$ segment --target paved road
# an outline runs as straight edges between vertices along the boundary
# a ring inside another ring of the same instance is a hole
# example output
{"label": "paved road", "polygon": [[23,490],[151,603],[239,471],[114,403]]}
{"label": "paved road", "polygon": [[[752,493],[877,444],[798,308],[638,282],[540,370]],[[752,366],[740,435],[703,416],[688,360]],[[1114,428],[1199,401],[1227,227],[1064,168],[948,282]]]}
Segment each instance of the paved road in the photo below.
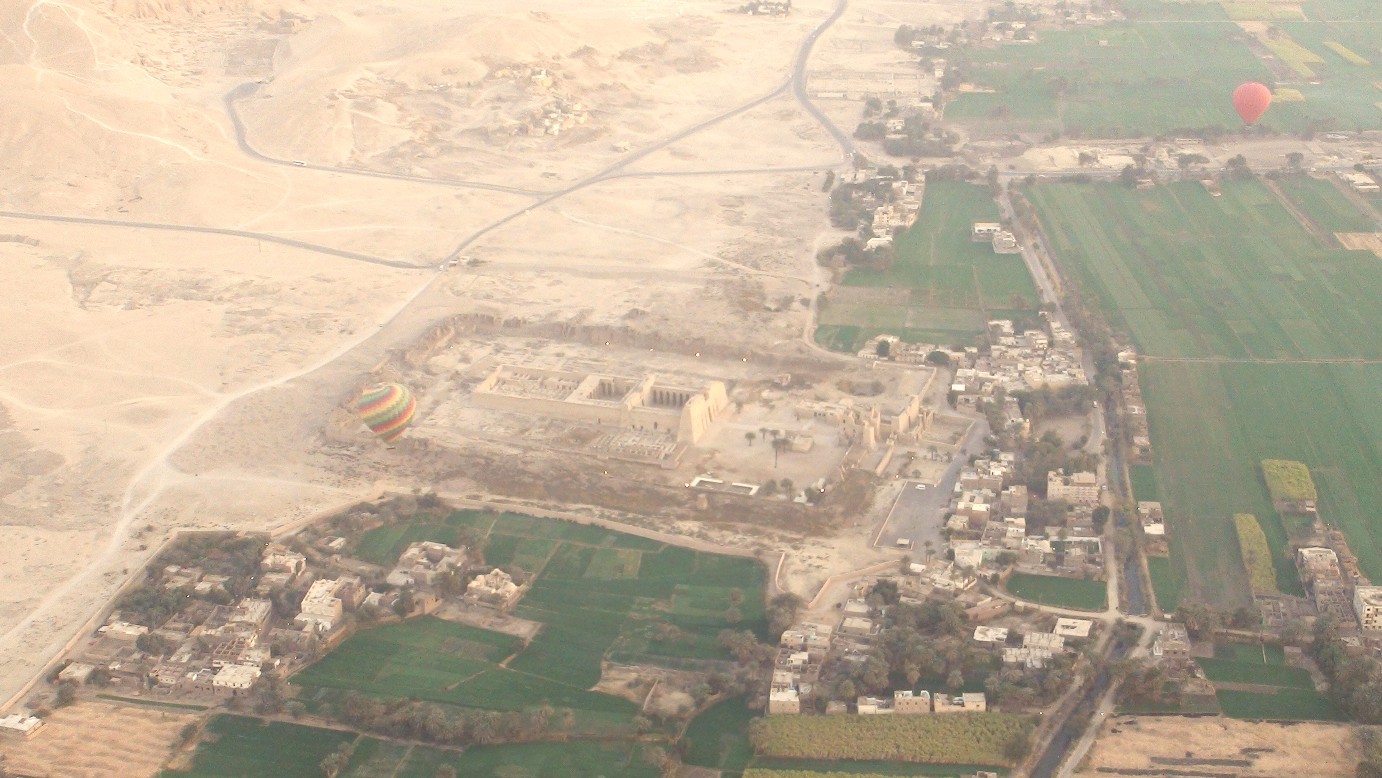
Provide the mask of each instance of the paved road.
{"label": "paved road", "polygon": [[[738,116],[775,99],[786,93],[796,82],[805,78],[804,69],[805,59],[816,39],[841,16],[847,4],[846,0],[838,0],[834,13],[820,24],[801,45],[792,75],[774,89],[755,99],[684,129],[656,143],[625,156],[619,161],[563,189],[543,195],[535,203],[513,212],[478,230],[460,242],[442,261],[456,258],[470,246],[489,233],[543,206],[608,179],[618,177],[625,168],[686,138]],[[836,135],[839,131],[807,101],[808,110],[819,120],[827,122],[826,128]]]}
{"label": "paved road", "polygon": [[257,82],[245,82],[227,92],[223,98],[224,108],[233,125],[235,140],[241,152],[262,163],[303,169],[368,177],[407,181],[448,187],[478,189],[521,195],[539,195],[537,191],[482,182],[408,175],[348,166],[333,166],[321,165],[300,160],[286,160],[265,155],[249,144],[246,134],[246,128],[237,110],[236,103],[253,96],[261,85]]}
{"label": "paved road", "polygon": [[83,217],[41,214],[7,211],[0,211],[0,217],[38,221],[54,222],[206,234],[237,237],[274,243],[317,253],[330,255],[361,262],[405,269],[419,269],[429,267],[433,264],[419,265],[306,242],[271,234],[224,228],[194,226],[147,222],[139,222]]}
{"label": "paved road", "polygon": [[806,69],[813,46],[823,33],[842,16],[847,6],[847,0],[838,0],[833,13],[806,38],[798,52],[791,79],[794,94],[799,102],[833,137],[844,155],[848,158],[852,158],[855,152],[855,147],[850,136],[842,131],[811,101],[807,92],[807,82]]}

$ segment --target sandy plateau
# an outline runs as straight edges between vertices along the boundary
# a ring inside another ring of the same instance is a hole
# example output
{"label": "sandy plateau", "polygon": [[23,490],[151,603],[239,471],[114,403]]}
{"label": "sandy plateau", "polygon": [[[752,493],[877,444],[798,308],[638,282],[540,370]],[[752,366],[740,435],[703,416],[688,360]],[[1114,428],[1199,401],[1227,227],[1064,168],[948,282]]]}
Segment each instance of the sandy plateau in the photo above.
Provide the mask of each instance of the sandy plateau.
{"label": "sandy plateau", "polygon": [[[720,502],[689,499],[681,483],[694,468],[741,461],[756,479],[783,477],[766,444],[748,449],[741,422],[716,433],[742,449],[727,458],[692,449],[677,472],[570,456],[583,431],[527,432],[521,419],[475,417],[488,428],[466,429],[466,414],[436,411],[473,386],[476,357],[571,352],[589,371],[683,373],[762,391],[779,375],[826,376],[842,362],[809,342],[811,304],[827,280],[814,264],[825,171],[844,165],[845,151],[796,99],[791,82],[801,44],[835,9],[824,0],[797,2],[788,18],[747,17],[719,0],[534,2],[496,12],[494,3],[325,0],[39,0],[0,6],[0,145],[5,149],[0,207],[0,267],[11,301],[0,314],[0,533],[0,702],[22,700],[22,689],[177,528],[277,528],[393,485],[535,504],[561,503],[772,551],[804,549],[799,533],[771,531],[749,538],[723,519]],[[392,450],[377,444],[343,409],[363,384],[382,377],[416,379],[422,413],[415,434]],[[784,580],[805,585],[875,558],[862,541],[786,565]],[[825,514],[817,529],[849,527],[839,512]],[[784,524],[768,510],[760,525]]]}

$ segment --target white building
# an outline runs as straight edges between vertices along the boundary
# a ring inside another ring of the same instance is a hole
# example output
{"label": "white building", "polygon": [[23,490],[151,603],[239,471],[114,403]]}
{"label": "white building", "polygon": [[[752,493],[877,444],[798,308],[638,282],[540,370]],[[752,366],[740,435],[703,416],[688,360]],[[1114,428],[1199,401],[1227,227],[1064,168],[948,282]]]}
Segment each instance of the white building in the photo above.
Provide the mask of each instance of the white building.
{"label": "white building", "polygon": [[0,719],[0,732],[18,735],[25,738],[32,737],[43,725],[43,721],[39,718],[18,713],[13,713]]}
{"label": "white building", "polygon": [[975,628],[973,638],[976,642],[996,644],[1001,644],[1005,643],[1008,637],[1009,630],[1006,628],[996,628],[980,625]]}
{"label": "white building", "polygon": [[337,593],[339,586],[339,581],[322,579],[314,582],[308,590],[301,605],[301,611],[293,620],[302,627],[314,629],[319,632],[329,632],[341,619],[343,612],[343,603]]}
{"label": "white building", "polygon": [[218,671],[212,680],[212,686],[216,691],[230,694],[234,696],[251,688],[260,676],[262,672],[258,666],[246,665],[225,665]]}
{"label": "white building", "polygon": [[386,580],[388,584],[399,587],[412,586],[420,583],[430,585],[434,583],[437,577],[464,565],[466,549],[453,548],[437,542],[423,541],[411,544],[401,555],[395,568],[391,571]]}
{"label": "white building", "polygon": [[1087,638],[1090,634],[1093,622],[1089,620],[1068,618],[1059,618],[1053,631],[1054,634],[1063,638]]}
{"label": "white building", "polygon": [[511,576],[502,570],[496,568],[489,573],[482,575],[478,575],[467,585],[466,598],[498,603],[502,605],[508,605],[519,591],[518,585],[514,583]]}
{"label": "white building", "polygon": [[770,691],[767,713],[772,714],[792,714],[801,713],[799,691],[795,687]]}
{"label": "white building", "polygon": [[1354,607],[1355,613],[1362,629],[1367,630],[1382,630],[1382,586],[1359,586],[1355,588]]}

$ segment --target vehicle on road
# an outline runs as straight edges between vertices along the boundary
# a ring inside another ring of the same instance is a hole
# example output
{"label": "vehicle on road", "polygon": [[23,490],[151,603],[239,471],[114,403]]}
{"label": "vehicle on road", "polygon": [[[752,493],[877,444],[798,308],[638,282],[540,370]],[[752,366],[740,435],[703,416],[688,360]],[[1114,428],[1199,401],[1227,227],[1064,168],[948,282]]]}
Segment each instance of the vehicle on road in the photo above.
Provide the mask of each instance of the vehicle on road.
{"label": "vehicle on road", "polygon": [[916,490],[924,490],[928,487],[927,486],[926,484],[918,484],[915,486]]}
{"label": "vehicle on road", "polygon": [[296,166],[304,167],[308,164],[302,160],[292,160],[292,164]]}

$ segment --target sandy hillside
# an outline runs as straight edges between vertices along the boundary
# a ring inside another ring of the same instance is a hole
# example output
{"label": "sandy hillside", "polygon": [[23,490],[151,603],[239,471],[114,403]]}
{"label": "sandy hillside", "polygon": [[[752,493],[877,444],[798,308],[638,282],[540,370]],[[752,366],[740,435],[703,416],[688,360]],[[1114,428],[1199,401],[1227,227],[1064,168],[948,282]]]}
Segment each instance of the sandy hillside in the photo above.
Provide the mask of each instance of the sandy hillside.
{"label": "sandy hillside", "polygon": [[465,488],[464,466],[428,472],[424,445],[383,450],[337,413],[377,365],[458,311],[478,309],[555,324],[602,322],[683,342],[717,343],[728,351],[810,354],[807,307],[824,280],[811,247],[822,225],[821,176],[844,157],[786,88],[799,45],[831,11],[824,1],[798,3],[786,20],[735,15],[721,2],[537,2],[496,12],[490,3],[227,0],[33,1],[0,6],[0,141],[6,148],[0,204],[0,271],[8,288],[22,290],[0,316],[0,437],[9,453],[0,467],[0,570],[0,703],[12,698],[174,529],[192,527],[272,528],[424,474]]}

